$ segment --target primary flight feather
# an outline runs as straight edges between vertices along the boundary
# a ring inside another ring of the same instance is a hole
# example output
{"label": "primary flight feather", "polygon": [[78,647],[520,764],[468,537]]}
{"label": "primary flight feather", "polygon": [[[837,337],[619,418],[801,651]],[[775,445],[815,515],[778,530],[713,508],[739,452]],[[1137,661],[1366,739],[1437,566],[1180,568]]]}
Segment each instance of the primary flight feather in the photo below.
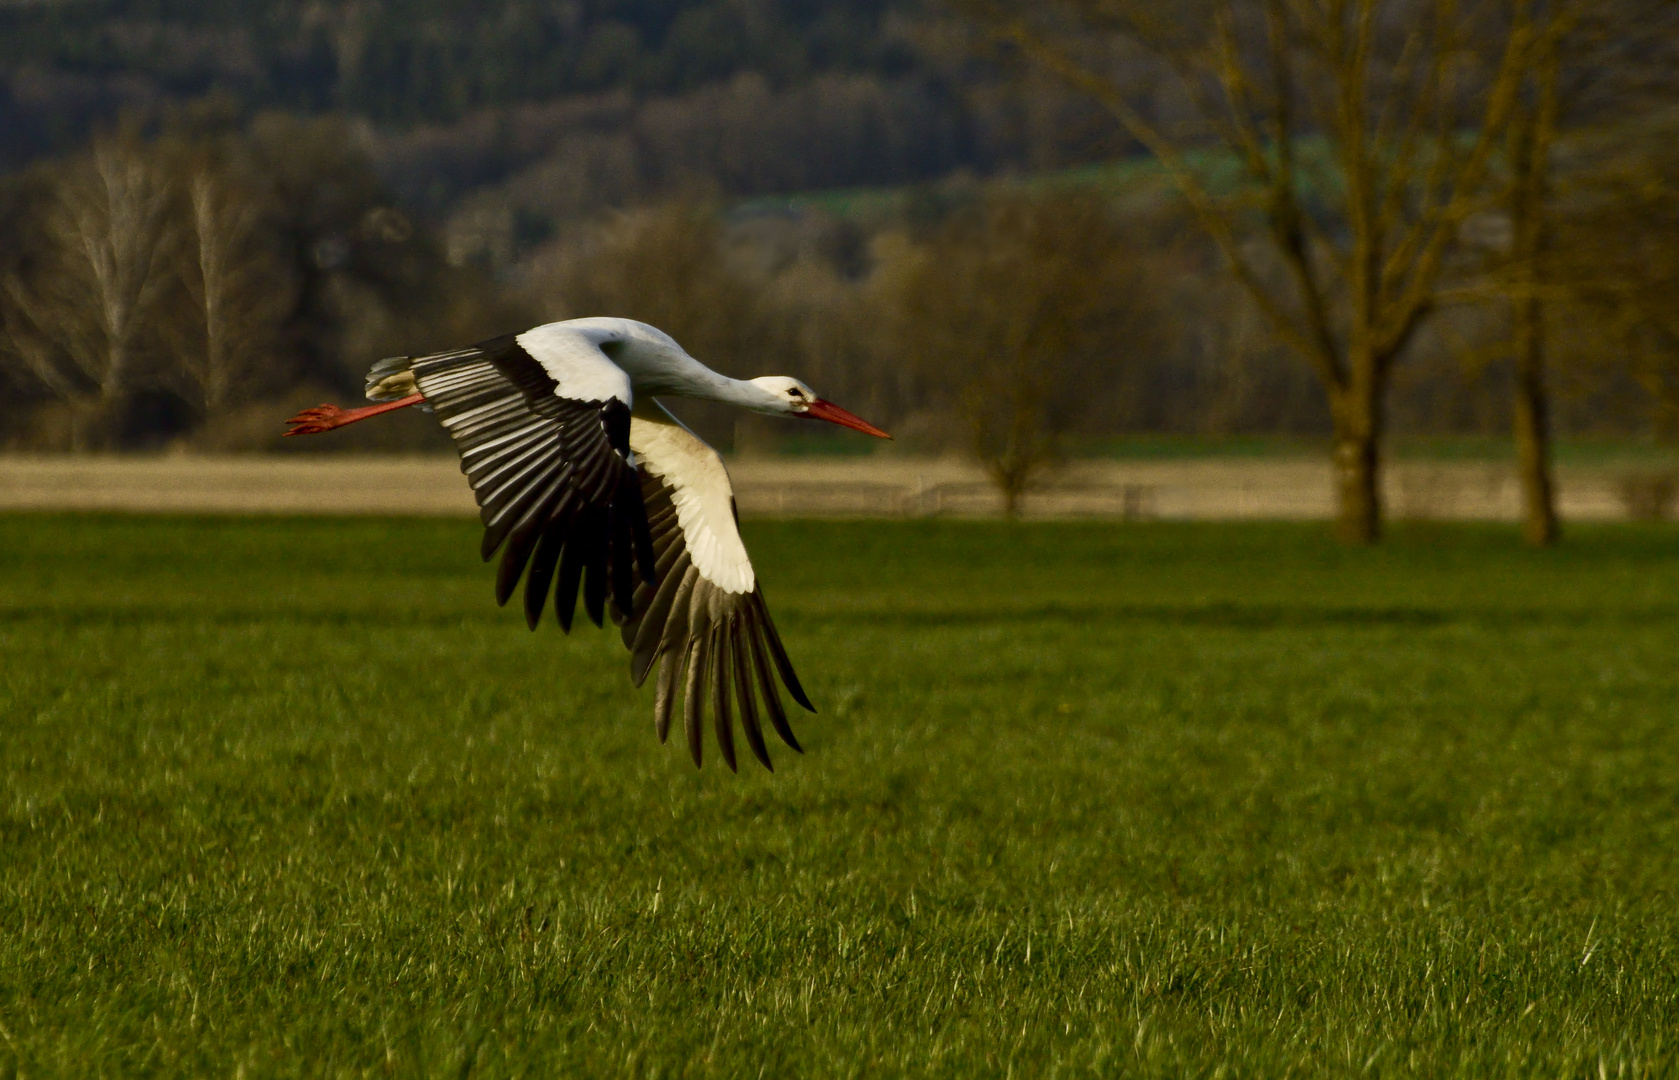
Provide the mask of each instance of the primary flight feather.
{"label": "primary flight feather", "polygon": [[798,750],[777,685],[813,712],[772,622],[739,532],[732,488],[720,457],[656,401],[660,395],[722,401],[762,414],[824,420],[887,439],[886,433],[821,398],[796,379],[776,376],[741,381],[718,374],[688,355],[672,338],[648,324],[618,318],[587,318],[554,323],[441,354],[383,359],[368,374],[368,398],[382,404],[348,411],[326,404],[292,417],[287,435],[315,434],[400,408],[419,405],[434,413],[455,442],[485,528],[481,551],[486,561],[499,553],[496,600],[505,605],[523,577],[525,619],[534,630],[551,596],[558,623],[569,632],[580,593],[589,618],[600,627],[609,613],[631,655],[631,677],[639,687],[656,665],[655,729],[664,741],[680,695],[685,739],[696,766],[702,761],[704,715],[709,704],[718,748],[731,769],[736,767],[733,713],[755,758],[772,768],[758,709],[784,743]]}

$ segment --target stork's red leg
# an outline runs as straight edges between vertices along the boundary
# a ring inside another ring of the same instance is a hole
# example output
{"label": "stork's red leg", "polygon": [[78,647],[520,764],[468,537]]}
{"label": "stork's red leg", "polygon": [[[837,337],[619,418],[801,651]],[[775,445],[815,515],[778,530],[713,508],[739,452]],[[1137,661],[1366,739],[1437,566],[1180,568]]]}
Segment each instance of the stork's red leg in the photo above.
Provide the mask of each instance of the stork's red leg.
{"label": "stork's red leg", "polygon": [[399,400],[346,411],[330,403],[304,410],[286,422],[294,427],[283,434],[287,436],[321,433],[380,414],[411,406],[423,402],[423,394],[417,393]]}

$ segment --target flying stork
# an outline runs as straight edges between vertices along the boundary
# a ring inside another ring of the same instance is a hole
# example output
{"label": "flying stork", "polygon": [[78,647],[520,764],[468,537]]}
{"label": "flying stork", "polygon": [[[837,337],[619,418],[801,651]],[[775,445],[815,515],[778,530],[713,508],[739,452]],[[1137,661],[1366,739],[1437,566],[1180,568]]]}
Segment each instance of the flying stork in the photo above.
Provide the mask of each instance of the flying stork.
{"label": "flying stork", "polygon": [[777,635],[742,539],[731,485],[719,455],[656,401],[661,396],[715,400],[763,414],[829,421],[876,437],[891,437],[787,376],[730,379],[702,365],[666,334],[647,324],[621,318],[583,318],[544,325],[449,352],[381,360],[368,372],[367,398],[381,404],[348,410],[327,404],[298,413],[285,435],[315,434],[415,404],[435,414],[456,445],[485,529],[480,552],[486,562],[500,549],[495,598],[504,606],[524,574],[524,614],[534,631],[552,591],[558,624],[569,634],[580,588],[588,617],[600,627],[607,608],[631,654],[631,679],[640,687],[656,661],[655,731],[665,741],[680,681],[685,732],[694,764],[702,761],[702,722],[709,685],[716,743],[731,770],[736,768],[731,703],[737,707],[747,744],[764,767],[773,769],[760,726],[755,689],[777,735],[794,750],[801,750],[785,715],[774,672],[801,707],[814,712]]}

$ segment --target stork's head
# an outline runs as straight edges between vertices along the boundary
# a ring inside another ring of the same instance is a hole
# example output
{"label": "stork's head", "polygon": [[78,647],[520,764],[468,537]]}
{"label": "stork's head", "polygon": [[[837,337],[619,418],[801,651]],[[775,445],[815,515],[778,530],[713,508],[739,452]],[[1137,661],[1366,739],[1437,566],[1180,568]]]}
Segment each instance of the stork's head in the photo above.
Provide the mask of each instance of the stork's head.
{"label": "stork's head", "polygon": [[747,407],[753,411],[769,415],[781,415],[832,422],[877,437],[891,439],[890,435],[847,411],[818,397],[808,386],[796,379],[783,376],[766,376],[750,380],[749,385],[762,392]]}

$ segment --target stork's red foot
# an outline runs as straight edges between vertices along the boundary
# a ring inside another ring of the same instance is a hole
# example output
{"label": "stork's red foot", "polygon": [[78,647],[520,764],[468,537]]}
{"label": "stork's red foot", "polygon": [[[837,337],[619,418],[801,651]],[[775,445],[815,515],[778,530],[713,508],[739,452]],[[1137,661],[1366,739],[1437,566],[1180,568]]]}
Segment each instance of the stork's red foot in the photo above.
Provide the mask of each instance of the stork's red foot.
{"label": "stork's red foot", "polygon": [[324,404],[303,411],[286,421],[292,428],[283,434],[287,436],[319,433],[331,430],[351,421],[345,418],[350,414],[336,405]]}
{"label": "stork's red foot", "polygon": [[400,400],[346,411],[335,405],[325,404],[303,411],[286,422],[294,426],[283,434],[287,436],[319,433],[335,429],[363,419],[420,403],[424,398],[422,394],[416,393]]}

